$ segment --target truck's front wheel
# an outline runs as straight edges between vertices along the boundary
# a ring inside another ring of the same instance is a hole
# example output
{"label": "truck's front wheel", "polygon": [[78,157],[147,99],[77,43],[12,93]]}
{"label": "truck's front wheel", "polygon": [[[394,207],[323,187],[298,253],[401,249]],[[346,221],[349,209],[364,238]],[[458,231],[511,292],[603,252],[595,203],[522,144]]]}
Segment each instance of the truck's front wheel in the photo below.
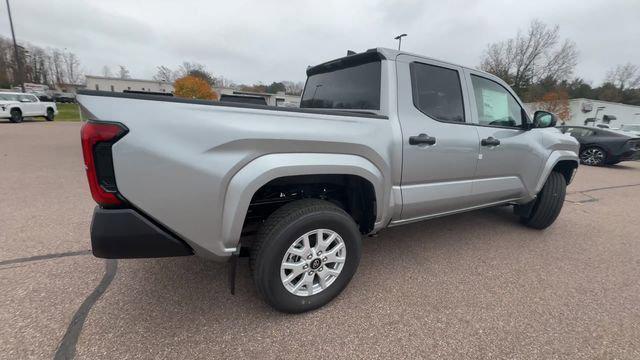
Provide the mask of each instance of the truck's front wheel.
{"label": "truck's front wheel", "polygon": [[23,119],[22,112],[18,109],[12,109],[10,112],[10,121],[14,123],[19,123],[23,121]]}
{"label": "truck's front wheel", "polygon": [[330,202],[314,199],[305,199],[286,204],[274,212],[261,227],[251,253],[250,264],[258,291],[272,307],[284,312],[299,313],[315,309],[329,302],[345,288],[356,271],[361,256],[361,236],[353,219],[343,210]]}
{"label": "truck's front wheel", "polygon": [[566,194],[566,181],[563,175],[556,171],[552,171],[534,203],[530,214],[521,217],[521,222],[529,227],[537,229],[544,229],[551,225],[557,218],[562,208]]}

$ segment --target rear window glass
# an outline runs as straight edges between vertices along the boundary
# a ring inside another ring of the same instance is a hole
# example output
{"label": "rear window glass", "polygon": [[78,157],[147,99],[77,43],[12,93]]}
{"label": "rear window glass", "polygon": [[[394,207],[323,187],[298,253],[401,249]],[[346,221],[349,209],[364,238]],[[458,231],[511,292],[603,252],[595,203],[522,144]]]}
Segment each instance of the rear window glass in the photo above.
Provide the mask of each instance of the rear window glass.
{"label": "rear window glass", "polygon": [[464,109],[460,78],[456,70],[430,65],[418,63],[411,63],[410,67],[412,86],[412,90],[414,105],[421,111],[430,117],[439,121],[454,122],[465,122]]}
{"label": "rear window glass", "polygon": [[0,93],[0,100],[9,101],[19,101],[18,98],[18,96],[14,94],[4,94]]}
{"label": "rear window glass", "polygon": [[355,66],[312,75],[308,78],[300,107],[305,108],[361,109],[374,110],[380,110],[381,64],[380,60]]}

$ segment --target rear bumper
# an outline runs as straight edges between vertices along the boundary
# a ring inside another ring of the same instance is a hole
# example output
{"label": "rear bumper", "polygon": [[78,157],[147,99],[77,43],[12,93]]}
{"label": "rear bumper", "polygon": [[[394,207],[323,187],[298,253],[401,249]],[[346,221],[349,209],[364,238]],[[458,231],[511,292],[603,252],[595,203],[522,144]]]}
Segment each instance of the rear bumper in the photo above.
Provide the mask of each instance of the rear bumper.
{"label": "rear bumper", "polygon": [[101,258],[115,259],[134,258],[148,258],[169,257],[193,255],[193,250],[185,242],[145,217],[133,209],[104,209],[97,206],[94,211],[91,227],[91,237],[92,249],[94,256]]}

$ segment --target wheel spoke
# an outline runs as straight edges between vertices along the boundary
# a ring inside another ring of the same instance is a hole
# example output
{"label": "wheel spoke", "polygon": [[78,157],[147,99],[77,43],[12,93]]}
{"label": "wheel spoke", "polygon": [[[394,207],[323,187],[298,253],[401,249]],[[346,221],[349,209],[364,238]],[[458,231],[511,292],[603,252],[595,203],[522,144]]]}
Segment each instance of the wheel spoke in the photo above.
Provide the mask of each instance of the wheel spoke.
{"label": "wheel spoke", "polygon": [[319,241],[317,248],[321,251],[326,251],[327,247],[333,243],[338,236],[337,233],[333,232],[327,239],[323,239],[320,243]]}
{"label": "wheel spoke", "polygon": [[292,270],[291,271],[287,276],[288,277],[282,281],[286,282],[290,282],[304,272],[303,266],[305,265],[305,261],[299,261],[301,262],[294,263],[286,262],[282,264],[282,269],[288,270]]}
{"label": "wheel spoke", "polygon": [[303,248],[296,248],[292,247],[287,251],[290,253],[297,256],[304,258],[306,255],[307,251]]}
{"label": "wheel spoke", "polygon": [[305,251],[305,255],[310,253],[311,251],[310,241],[308,233],[303,236],[302,242],[304,251]]}
{"label": "wheel spoke", "polygon": [[326,278],[328,275],[324,272],[318,274],[319,284],[322,289],[325,289],[327,286]]}
{"label": "wheel spoke", "polygon": [[308,293],[308,295],[313,295],[313,282],[316,274],[310,275],[307,273],[305,276],[304,280],[306,285],[306,289]]}
{"label": "wheel spoke", "polygon": [[338,252],[344,248],[344,243],[341,243],[337,245],[332,249],[326,253],[325,252],[326,259],[327,257],[326,263],[344,263],[345,259],[344,255],[342,256],[337,256]]}
{"label": "wheel spoke", "polygon": [[329,268],[325,268],[327,269],[323,272],[327,274],[325,275],[332,275],[336,277],[340,274],[340,271]]}
{"label": "wheel spoke", "polygon": [[304,281],[306,276],[309,276],[305,274],[303,278],[299,280],[296,284],[290,291],[295,294],[297,293],[305,282]]}

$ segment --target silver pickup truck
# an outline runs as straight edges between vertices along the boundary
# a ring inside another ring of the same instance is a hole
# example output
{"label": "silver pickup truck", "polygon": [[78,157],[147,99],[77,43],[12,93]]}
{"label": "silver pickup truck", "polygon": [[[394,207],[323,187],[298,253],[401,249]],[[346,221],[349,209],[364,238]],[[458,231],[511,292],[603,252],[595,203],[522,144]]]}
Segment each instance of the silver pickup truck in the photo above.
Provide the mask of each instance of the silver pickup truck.
{"label": "silver pickup truck", "polygon": [[92,196],[97,204],[90,232],[94,256],[105,258],[134,258],[196,255],[217,260],[234,259],[243,253],[250,256],[249,264],[259,293],[277,310],[300,313],[326,304],[344,289],[358,268],[362,236],[390,227],[491,206],[512,205],[524,225],[541,230],[552,224],[562,208],[566,188],[578,166],[578,142],[554,128],[556,117],[540,110],[530,117],[514,92],[501,79],[483,72],[413,54],[378,48],[311,66],[299,109],[93,91],[79,91],[78,100],[86,120],[81,132],[84,157]]}

